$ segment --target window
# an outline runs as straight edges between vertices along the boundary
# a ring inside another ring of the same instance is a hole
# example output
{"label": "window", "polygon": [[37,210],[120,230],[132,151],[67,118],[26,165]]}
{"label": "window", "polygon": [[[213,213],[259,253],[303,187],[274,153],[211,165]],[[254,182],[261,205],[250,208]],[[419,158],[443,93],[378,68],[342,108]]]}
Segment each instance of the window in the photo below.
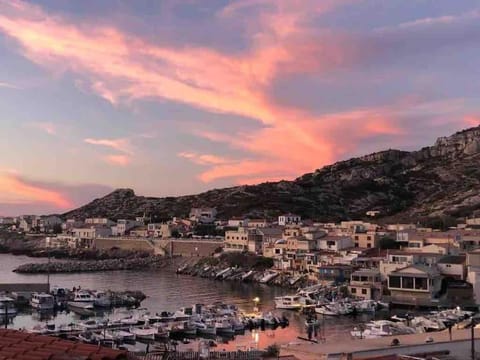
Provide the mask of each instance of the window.
{"label": "window", "polygon": [[359,243],[357,242],[355,242],[354,245],[355,247],[359,247]]}
{"label": "window", "polygon": [[399,276],[389,276],[389,287],[394,288],[400,288],[400,284],[401,284]]}
{"label": "window", "polygon": [[367,289],[362,289],[362,295],[366,295],[367,293]]}
{"label": "window", "polygon": [[413,289],[414,287],[414,278],[412,277],[402,277],[402,288],[407,289]]}
{"label": "window", "polygon": [[371,236],[367,236],[367,241],[370,241],[371,240]]}
{"label": "window", "polygon": [[367,243],[367,248],[371,248],[372,246],[372,244],[371,243]]}
{"label": "window", "polygon": [[356,292],[357,289],[355,288],[351,288],[351,292],[352,294],[356,294],[357,290]]}
{"label": "window", "polygon": [[356,236],[355,235],[354,240],[358,241],[359,240],[359,236]]}
{"label": "window", "polygon": [[415,289],[420,290],[428,290],[428,279],[426,278],[415,278]]}
{"label": "window", "polygon": [[446,264],[446,267],[449,268],[451,267],[451,264]]}
{"label": "window", "polygon": [[329,240],[327,242],[327,246],[331,247],[329,246],[335,246],[335,241]]}

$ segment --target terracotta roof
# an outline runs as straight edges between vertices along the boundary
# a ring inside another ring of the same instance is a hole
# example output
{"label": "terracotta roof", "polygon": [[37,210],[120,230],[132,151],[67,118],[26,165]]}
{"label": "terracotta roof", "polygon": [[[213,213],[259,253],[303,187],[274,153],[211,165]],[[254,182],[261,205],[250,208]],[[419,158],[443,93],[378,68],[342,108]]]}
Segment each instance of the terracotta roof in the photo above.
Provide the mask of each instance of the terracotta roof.
{"label": "terracotta roof", "polygon": [[80,356],[85,359],[96,360],[120,360],[127,359],[127,352],[113,349],[64,340],[54,337],[32,334],[15,330],[5,329],[0,329],[0,359],[37,360],[68,359],[76,359]]}

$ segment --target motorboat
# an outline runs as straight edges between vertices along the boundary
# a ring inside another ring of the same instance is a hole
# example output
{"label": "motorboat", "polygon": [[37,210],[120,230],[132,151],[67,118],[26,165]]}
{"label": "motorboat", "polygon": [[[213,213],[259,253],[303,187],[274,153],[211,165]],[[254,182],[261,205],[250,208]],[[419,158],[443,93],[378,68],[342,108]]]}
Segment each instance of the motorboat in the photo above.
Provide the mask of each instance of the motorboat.
{"label": "motorboat", "polygon": [[78,327],[79,327],[85,330],[95,330],[100,328],[104,325],[103,324],[95,320],[89,320],[82,322],[78,323]]}
{"label": "motorboat", "polygon": [[81,309],[93,310],[95,301],[95,297],[89,292],[85,291],[77,291],[74,295],[73,300],[67,303],[69,307],[73,307]]}
{"label": "motorboat", "polygon": [[193,313],[193,309],[190,307],[182,307],[181,309],[176,311],[173,315],[174,320],[177,321],[182,321],[189,320]]}
{"label": "motorboat", "polygon": [[128,331],[122,330],[106,330],[104,333],[105,338],[108,339],[116,341],[116,340],[121,341],[127,342],[131,341],[135,341],[136,335]]}
{"label": "motorboat", "polygon": [[53,295],[48,294],[44,293],[33,293],[30,302],[31,307],[37,310],[42,311],[50,311],[54,309],[55,305],[55,300],[53,296]]}
{"label": "motorboat", "polygon": [[376,338],[387,336],[403,335],[408,334],[415,334],[416,330],[403,324],[399,322],[396,323],[391,321],[385,320],[380,320],[376,321],[372,321],[369,323],[365,324],[365,329],[360,329],[356,327],[352,332],[351,330],[351,335],[356,338],[363,338],[367,339]]}
{"label": "motorboat", "polygon": [[216,334],[221,335],[233,335],[235,334],[235,330],[231,322],[227,319],[216,319],[215,324]]}
{"label": "motorboat", "polygon": [[190,324],[194,325],[197,331],[197,334],[202,335],[216,335],[216,329],[215,325],[209,322],[205,322],[198,320],[193,320]]}
{"label": "motorboat", "polygon": [[245,281],[249,280],[249,278],[255,273],[253,272],[255,271],[251,270],[245,273],[241,276],[241,281]]}
{"label": "motorboat", "polygon": [[315,312],[326,316],[338,316],[351,314],[353,312],[353,308],[351,304],[347,303],[329,303],[331,304],[320,305],[315,308]]}
{"label": "motorboat", "polygon": [[215,278],[218,279],[223,279],[233,273],[233,268],[229,267],[227,268],[222,270],[217,273],[216,272]]}
{"label": "motorboat", "polygon": [[302,308],[302,304],[300,302],[300,296],[298,295],[286,295],[288,296],[276,297],[275,300],[275,309],[292,310],[299,310]]}
{"label": "motorboat", "polygon": [[14,299],[11,298],[6,296],[0,296],[0,318],[2,318],[6,316],[11,317],[13,317],[17,315],[17,310],[15,306]]}
{"label": "motorboat", "polygon": [[353,308],[359,313],[365,313],[374,312],[377,310],[378,306],[377,302],[373,300],[360,300],[352,303]]}
{"label": "motorboat", "polygon": [[144,326],[140,327],[131,327],[130,332],[136,336],[136,339],[151,340],[155,340],[155,337],[158,332],[158,329],[154,327],[147,326]]}
{"label": "motorboat", "polygon": [[260,280],[259,282],[263,284],[267,284],[268,283],[278,276],[279,276],[279,273],[274,271],[267,271]]}
{"label": "motorboat", "polygon": [[[178,322],[170,324],[170,326],[166,329],[170,335],[175,336],[180,336],[178,335],[185,336],[192,336],[196,335],[197,331],[197,330],[196,326],[192,324],[187,321],[182,321],[184,322]],[[162,328],[157,328],[160,329]]]}

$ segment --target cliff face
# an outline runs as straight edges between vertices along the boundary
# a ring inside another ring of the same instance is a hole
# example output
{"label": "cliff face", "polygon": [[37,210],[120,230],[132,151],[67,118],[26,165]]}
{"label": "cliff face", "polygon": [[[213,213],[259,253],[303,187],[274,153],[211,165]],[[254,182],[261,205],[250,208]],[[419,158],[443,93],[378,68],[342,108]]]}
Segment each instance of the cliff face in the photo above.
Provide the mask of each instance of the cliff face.
{"label": "cliff face", "polygon": [[131,189],[121,189],[65,215],[71,217],[107,216],[113,219],[148,214],[160,219],[175,216],[186,216],[191,207],[209,206],[216,207],[222,217],[246,215],[251,216],[275,216],[282,212],[292,211],[306,217],[322,220],[334,220],[363,217],[367,210],[379,210],[382,216],[393,216],[397,219],[414,221],[423,216],[451,215],[457,217],[470,215],[480,208],[480,126],[445,137],[439,138],[433,146],[410,152],[395,150],[388,150],[336,163],[302,176],[293,181],[285,181],[212,190],[198,195],[162,198],[137,197]]}

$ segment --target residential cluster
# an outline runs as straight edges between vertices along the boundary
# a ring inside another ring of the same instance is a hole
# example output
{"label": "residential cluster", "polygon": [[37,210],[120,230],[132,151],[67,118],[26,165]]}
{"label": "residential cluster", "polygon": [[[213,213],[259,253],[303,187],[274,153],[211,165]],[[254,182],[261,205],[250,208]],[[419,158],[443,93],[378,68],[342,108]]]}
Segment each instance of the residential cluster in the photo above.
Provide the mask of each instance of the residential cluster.
{"label": "residential cluster", "polygon": [[[339,223],[318,223],[291,213],[283,214],[274,219],[256,219],[241,217],[218,219],[215,208],[193,208],[187,218],[174,218],[164,223],[152,223],[146,216],[113,221],[106,218],[68,219],[64,221],[56,216],[25,216],[17,218],[0,217],[0,224],[14,230],[30,233],[45,233],[45,246],[51,248],[100,248],[103,239],[109,244],[128,249],[151,249],[156,253],[168,254],[172,243],[190,241],[192,247],[187,254],[196,255],[206,242],[218,244],[208,250],[220,248],[224,252],[247,252],[272,259],[274,271],[300,274],[319,282],[349,282],[348,289],[351,295],[364,299],[387,300],[393,303],[420,306],[432,306],[446,303],[463,304],[474,300],[480,304],[480,218],[467,219],[465,223],[444,231],[422,227],[416,224],[378,224],[371,221],[343,221]],[[376,213],[369,212],[368,216],[375,217]],[[210,232],[205,235],[205,228]]]}

